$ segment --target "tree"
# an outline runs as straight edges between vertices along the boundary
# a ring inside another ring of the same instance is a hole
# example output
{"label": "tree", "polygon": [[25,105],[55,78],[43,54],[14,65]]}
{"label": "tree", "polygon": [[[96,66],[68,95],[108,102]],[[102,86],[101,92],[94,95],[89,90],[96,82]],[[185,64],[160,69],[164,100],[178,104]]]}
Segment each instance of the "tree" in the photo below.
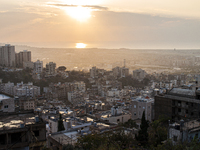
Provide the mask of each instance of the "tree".
{"label": "tree", "polygon": [[64,66],[59,66],[58,69],[60,71],[65,71],[67,68]]}
{"label": "tree", "polygon": [[145,111],[143,111],[142,119],[141,122],[140,129],[138,135],[136,135],[136,139],[141,145],[146,146],[148,142],[148,132],[147,132],[149,125],[148,121],[145,119]]}
{"label": "tree", "polygon": [[58,132],[61,131],[65,130],[63,123],[62,117],[61,113],[58,121]]}

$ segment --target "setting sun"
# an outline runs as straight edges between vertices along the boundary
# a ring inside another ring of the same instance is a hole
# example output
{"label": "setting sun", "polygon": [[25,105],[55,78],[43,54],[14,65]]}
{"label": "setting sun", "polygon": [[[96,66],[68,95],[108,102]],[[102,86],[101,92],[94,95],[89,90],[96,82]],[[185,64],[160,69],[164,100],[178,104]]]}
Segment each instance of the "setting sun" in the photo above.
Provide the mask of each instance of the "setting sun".
{"label": "setting sun", "polygon": [[78,6],[76,7],[69,7],[65,8],[66,11],[68,15],[77,20],[83,22],[81,21],[85,21],[91,17],[91,9],[86,7]]}
{"label": "setting sun", "polygon": [[85,48],[87,45],[83,43],[76,43],[76,48]]}

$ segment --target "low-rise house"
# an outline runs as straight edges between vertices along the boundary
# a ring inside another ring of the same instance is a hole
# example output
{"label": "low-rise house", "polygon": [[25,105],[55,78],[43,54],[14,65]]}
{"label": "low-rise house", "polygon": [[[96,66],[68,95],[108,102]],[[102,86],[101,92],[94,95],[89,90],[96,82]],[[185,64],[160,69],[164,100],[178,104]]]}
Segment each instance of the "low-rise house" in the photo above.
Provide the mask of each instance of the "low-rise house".
{"label": "low-rise house", "polygon": [[8,96],[3,94],[0,94],[0,111],[5,112],[14,112],[15,110],[15,103],[14,98]]}
{"label": "low-rise house", "polygon": [[186,122],[183,121],[185,120],[181,120],[180,123],[174,123],[169,125],[169,139],[171,139],[173,143],[173,144],[177,144],[179,142],[186,142],[184,141],[190,142],[195,138],[197,138],[198,141],[200,141],[200,120],[193,120]]}

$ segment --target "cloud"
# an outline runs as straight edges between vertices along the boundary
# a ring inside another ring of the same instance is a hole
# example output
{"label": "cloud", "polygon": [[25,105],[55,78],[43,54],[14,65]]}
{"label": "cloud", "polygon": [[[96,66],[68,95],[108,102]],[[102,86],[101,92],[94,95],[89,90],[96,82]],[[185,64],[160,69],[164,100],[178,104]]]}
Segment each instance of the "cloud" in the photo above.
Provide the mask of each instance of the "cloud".
{"label": "cloud", "polygon": [[[89,8],[94,10],[98,10],[105,11],[109,9],[106,7],[95,5],[80,5],[83,7]],[[60,7],[78,7],[78,5],[74,5],[62,4],[48,4],[50,5]]]}

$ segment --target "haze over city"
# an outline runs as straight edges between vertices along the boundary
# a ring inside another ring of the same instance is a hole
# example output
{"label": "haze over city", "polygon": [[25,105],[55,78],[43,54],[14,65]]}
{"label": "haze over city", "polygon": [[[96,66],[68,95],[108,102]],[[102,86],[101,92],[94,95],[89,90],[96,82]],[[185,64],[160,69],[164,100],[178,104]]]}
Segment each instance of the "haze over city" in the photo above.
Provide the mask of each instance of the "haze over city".
{"label": "haze over city", "polygon": [[188,49],[198,49],[200,46],[200,28],[199,30],[200,22],[200,1],[196,0],[184,1],[179,0],[175,1],[169,0],[147,0],[125,0],[123,1],[117,0],[51,0],[53,1],[45,0],[41,1],[37,0],[23,0],[19,1],[13,0],[0,0],[0,29],[1,35],[0,39],[1,43],[8,43],[18,45],[26,45],[36,47],[71,48],[97,48],[131,48],[136,49],[140,48],[151,49],[161,49],[166,48],[171,49],[175,48]]}

